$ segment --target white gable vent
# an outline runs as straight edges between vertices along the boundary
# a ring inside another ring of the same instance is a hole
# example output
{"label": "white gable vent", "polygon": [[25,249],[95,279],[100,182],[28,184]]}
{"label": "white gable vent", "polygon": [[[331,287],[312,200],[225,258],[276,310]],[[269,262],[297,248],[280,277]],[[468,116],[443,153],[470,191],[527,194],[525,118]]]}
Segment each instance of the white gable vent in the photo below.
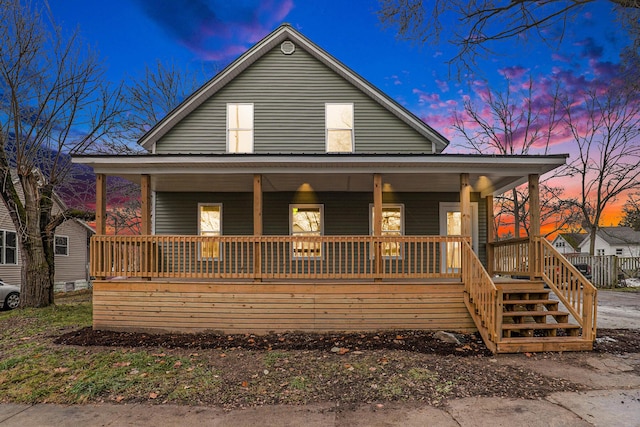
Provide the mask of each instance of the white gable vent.
{"label": "white gable vent", "polygon": [[289,55],[295,52],[295,47],[294,43],[288,40],[284,41],[281,45],[281,50],[285,55]]}

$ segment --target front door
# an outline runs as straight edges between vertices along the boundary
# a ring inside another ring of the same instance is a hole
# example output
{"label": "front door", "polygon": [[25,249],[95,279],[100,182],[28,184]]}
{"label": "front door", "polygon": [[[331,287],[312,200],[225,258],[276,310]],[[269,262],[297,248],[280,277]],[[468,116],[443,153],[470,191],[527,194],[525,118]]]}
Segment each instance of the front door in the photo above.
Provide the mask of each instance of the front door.
{"label": "front door", "polygon": [[[460,236],[462,233],[462,229],[460,205],[458,202],[441,202],[439,211],[440,223],[440,234],[446,236]],[[441,271],[447,273],[459,272],[461,265],[461,244],[458,242],[451,242],[442,244]],[[478,206],[477,202],[471,202],[472,228],[472,248],[477,254],[478,250]]]}

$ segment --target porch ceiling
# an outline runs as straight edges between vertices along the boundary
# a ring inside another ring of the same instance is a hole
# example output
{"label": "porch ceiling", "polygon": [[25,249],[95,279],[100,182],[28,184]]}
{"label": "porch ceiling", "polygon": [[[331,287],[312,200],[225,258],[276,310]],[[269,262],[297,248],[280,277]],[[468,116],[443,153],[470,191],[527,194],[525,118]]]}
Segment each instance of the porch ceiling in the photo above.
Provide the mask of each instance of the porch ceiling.
{"label": "porch ceiling", "polygon": [[183,155],[105,156],[75,156],[73,162],[91,165],[96,173],[119,176],[138,183],[142,174],[151,175],[151,186],[153,191],[196,192],[251,192],[253,188],[253,174],[263,174],[263,192],[296,191],[304,184],[308,184],[313,191],[373,191],[373,173],[381,173],[383,178],[383,191],[410,192],[456,192],[460,190],[460,173],[468,173],[473,191],[480,192],[483,196],[500,193],[526,182],[529,174],[543,174],[564,164],[566,160],[566,155],[546,156],[511,156],[449,155],[231,155],[203,156]]}

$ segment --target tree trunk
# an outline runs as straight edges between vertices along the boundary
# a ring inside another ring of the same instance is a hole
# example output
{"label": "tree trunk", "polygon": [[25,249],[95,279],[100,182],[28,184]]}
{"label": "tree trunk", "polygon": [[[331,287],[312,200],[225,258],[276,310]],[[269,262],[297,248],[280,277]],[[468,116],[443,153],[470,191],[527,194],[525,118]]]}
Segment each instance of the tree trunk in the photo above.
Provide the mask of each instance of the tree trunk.
{"label": "tree trunk", "polygon": [[516,189],[515,188],[512,190],[513,196],[513,203],[514,225],[514,236],[516,239],[520,237],[520,211],[518,199],[518,194]]}
{"label": "tree trunk", "polygon": [[590,240],[589,253],[592,256],[596,255],[595,254],[595,245],[597,228],[596,226],[592,226],[590,232],[590,237],[589,235]]}
{"label": "tree trunk", "polygon": [[53,292],[54,276],[55,272],[53,263],[49,260],[44,247],[45,242],[41,239],[35,239],[27,245],[21,245],[22,258],[21,277],[21,307],[46,307],[54,303]]}

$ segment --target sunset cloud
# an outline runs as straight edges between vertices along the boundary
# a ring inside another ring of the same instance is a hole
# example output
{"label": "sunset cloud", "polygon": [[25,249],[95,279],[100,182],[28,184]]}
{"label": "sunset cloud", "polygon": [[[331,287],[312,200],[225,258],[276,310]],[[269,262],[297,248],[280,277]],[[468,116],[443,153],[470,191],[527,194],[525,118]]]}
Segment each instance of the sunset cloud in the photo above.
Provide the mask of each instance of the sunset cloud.
{"label": "sunset cloud", "polygon": [[293,7],[293,0],[246,0],[229,2],[222,0],[193,0],[186,2],[176,2],[172,0],[135,0],[143,12],[170,37],[187,48],[200,59],[219,61],[228,60],[241,54],[252,44],[258,41],[267,34],[287,16]]}

